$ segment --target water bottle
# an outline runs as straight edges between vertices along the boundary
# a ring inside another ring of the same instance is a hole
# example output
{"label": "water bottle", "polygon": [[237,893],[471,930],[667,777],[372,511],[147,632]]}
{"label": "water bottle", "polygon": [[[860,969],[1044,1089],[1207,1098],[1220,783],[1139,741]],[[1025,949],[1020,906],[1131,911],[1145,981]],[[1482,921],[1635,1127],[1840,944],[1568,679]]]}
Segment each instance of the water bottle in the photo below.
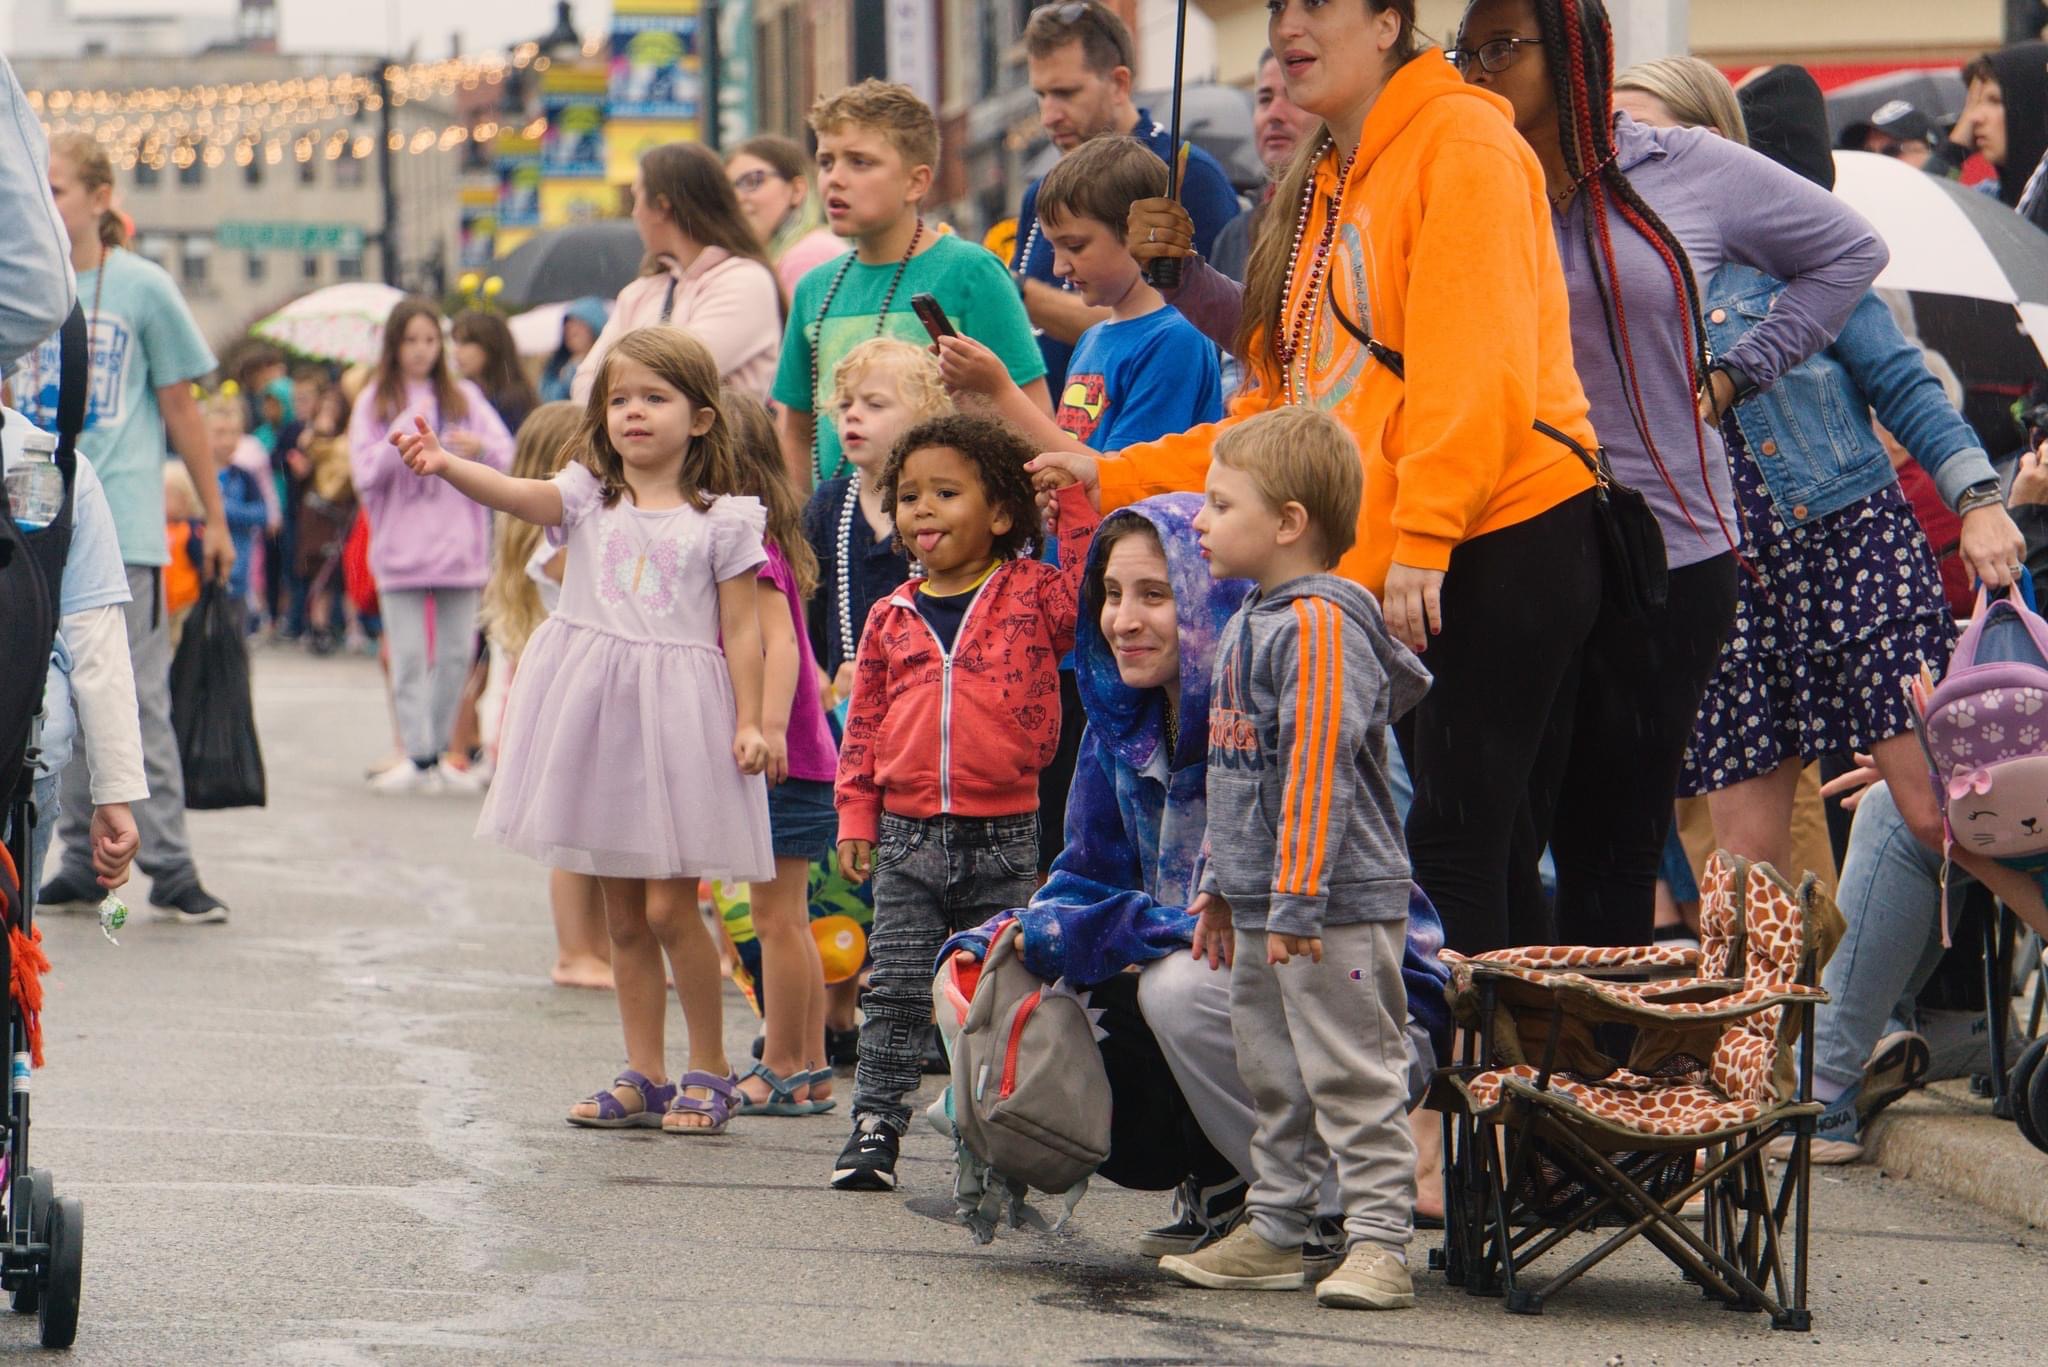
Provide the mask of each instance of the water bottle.
{"label": "water bottle", "polygon": [[20,459],[8,465],[5,474],[5,488],[10,512],[23,532],[36,532],[48,527],[62,510],[65,488],[62,472],[54,463],[55,437],[38,430],[31,430],[24,437]]}

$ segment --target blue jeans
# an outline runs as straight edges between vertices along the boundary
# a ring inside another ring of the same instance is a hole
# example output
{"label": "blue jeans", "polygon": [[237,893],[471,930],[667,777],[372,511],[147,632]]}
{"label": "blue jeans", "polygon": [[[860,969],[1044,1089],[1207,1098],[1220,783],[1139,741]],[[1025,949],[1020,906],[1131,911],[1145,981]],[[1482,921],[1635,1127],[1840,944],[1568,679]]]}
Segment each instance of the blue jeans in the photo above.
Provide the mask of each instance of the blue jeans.
{"label": "blue jeans", "polygon": [[[36,815],[35,824],[31,833],[28,866],[20,871],[24,893],[32,900],[41,885],[41,872],[49,845],[56,829],[59,801],[60,780],[58,774],[44,774],[35,779],[33,794]],[[4,821],[0,821],[0,830],[11,836]]]}
{"label": "blue jeans", "polygon": [[[1817,1012],[1815,1074],[1844,1089],[1859,1084],[1872,1050],[1890,1022],[1912,1020],[1914,998],[1932,976],[1943,954],[1940,930],[1940,853],[1921,844],[1907,829],[1886,786],[1872,786],[1856,810],[1837,900],[1847,923],[1846,935],[1823,971],[1822,985],[1832,999]],[[1951,906],[1958,904],[1968,877],[1959,868],[1952,870]]]}

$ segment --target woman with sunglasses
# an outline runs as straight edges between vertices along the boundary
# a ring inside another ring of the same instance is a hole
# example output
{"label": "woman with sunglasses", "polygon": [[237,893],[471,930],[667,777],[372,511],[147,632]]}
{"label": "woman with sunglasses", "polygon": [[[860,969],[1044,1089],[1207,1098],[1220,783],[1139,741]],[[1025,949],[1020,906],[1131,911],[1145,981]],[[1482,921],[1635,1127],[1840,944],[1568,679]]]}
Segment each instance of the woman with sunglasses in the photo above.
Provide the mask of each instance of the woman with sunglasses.
{"label": "woman with sunglasses", "polygon": [[779,361],[787,299],[715,153],[697,144],[676,142],[653,147],[642,156],[631,191],[633,221],[647,252],[640,277],[621,289],[609,321],[576,370],[571,398],[584,402],[611,347],[627,333],[648,326],[672,327],[690,333],[710,351],[722,381],[766,403]]}
{"label": "woman with sunglasses", "polygon": [[[1669,573],[1668,603],[1639,618],[1605,608],[1584,651],[1564,781],[1552,822],[1532,819],[1529,836],[1539,845],[1547,838],[1557,867],[1556,936],[1562,944],[1631,945],[1648,943],[1654,923],[1654,886],[1682,764],[1703,694],[1736,618],[1741,552],[1760,564],[1779,552],[1765,541],[1783,537],[1735,495],[1719,418],[1830,342],[1887,259],[1871,226],[1844,203],[1746,148],[1703,131],[1650,129],[1612,111],[1611,27],[1601,0],[1471,0],[1452,58],[1467,80],[1504,98],[1542,166],[1570,297],[1573,355],[1614,474],[1646,497],[1661,527]],[[1752,266],[1783,282],[1764,321],[1710,353],[1700,285],[1726,262]],[[1828,584],[1807,595],[1855,596],[1856,589]],[[1513,943],[1525,942],[1535,927],[1514,926]]]}
{"label": "woman with sunglasses", "polygon": [[761,242],[786,297],[793,295],[796,285],[810,269],[847,251],[851,242],[829,231],[809,178],[810,161],[797,141],[778,135],[766,134],[743,141],[728,157],[724,166],[741,210]]}
{"label": "woman with sunglasses", "polygon": [[[1389,628],[1423,656],[1436,681],[1399,735],[1417,789],[1407,828],[1416,879],[1440,910],[1451,946],[1470,953],[1504,946],[1511,905],[1524,925],[1541,911],[1534,852],[1516,858],[1515,828],[1531,803],[1547,811],[1562,774],[1562,757],[1544,743],[1571,694],[1578,653],[1595,620],[1601,584],[1591,476],[1576,454],[1537,423],[1589,449],[1597,443],[1571,357],[1568,301],[1546,210],[1543,171],[1498,97],[1472,88],[1416,34],[1413,0],[1270,0],[1268,32],[1290,99],[1319,121],[1279,185],[1248,264],[1239,347],[1249,377],[1222,426],[1285,403],[1315,404],[1337,415],[1358,442],[1367,483],[1356,544],[1337,570],[1380,595]],[[1047,454],[1033,463],[1053,483],[1067,474],[1098,487],[1103,507],[1116,508],[1155,493],[1203,487],[1215,424],[1100,460]]]}

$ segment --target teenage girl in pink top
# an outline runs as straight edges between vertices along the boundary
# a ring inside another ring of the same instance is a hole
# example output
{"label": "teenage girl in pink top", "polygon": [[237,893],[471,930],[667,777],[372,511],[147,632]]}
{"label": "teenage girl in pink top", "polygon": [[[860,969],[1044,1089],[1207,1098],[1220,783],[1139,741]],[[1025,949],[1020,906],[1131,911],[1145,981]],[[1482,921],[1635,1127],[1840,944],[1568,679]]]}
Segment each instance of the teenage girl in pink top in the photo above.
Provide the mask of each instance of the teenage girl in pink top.
{"label": "teenage girl in pink top", "polygon": [[780,286],[716,156],[697,144],[668,143],[646,152],[632,188],[634,221],[649,255],[642,275],[622,290],[605,328],[577,369],[571,396],[577,403],[586,400],[604,357],[618,338],[640,327],[667,326],[691,333],[711,354],[724,387],[766,401],[772,385],[780,352],[784,307]]}

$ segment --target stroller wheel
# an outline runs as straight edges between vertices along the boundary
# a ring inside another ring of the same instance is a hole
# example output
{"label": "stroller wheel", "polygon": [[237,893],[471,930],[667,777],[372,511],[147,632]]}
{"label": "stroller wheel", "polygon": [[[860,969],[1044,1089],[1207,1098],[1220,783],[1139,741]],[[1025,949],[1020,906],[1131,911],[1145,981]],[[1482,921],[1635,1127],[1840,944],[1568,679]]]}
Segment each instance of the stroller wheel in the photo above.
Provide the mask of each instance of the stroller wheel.
{"label": "stroller wheel", "polygon": [[[47,1168],[33,1167],[25,1175],[30,1218],[29,1226],[33,1239],[45,1238],[49,1207],[54,1195],[54,1180]],[[33,1278],[24,1281],[12,1292],[12,1307],[15,1312],[25,1314],[37,1312],[40,1299],[40,1281]]]}
{"label": "stroller wheel", "polygon": [[[2048,1066],[2037,1062],[2024,1091],[2016,1093],[2014,1099],[2016,1115],[2020,1120],[2023,1132],[2036,1148],[2048,1153]],[[2029,1052],[2040,1053],[2045,1047],[2038,1042]]]}
{"label": "stroller wheel", "polygon": [[76,1197],[55,1198],[49,1210],[47,1234],[50,1251],[44,1274],[39,1314],[39,1341],[45,1348],[69,1348],[75,1341],[81,1292],[83,1221],[82,1202]]}
{"label": "stroller wheel", "polygon": [[[2024,1137],[2037,1148],[2048,1151],[2048,1130],[2043,1130],[2042,1121],[2048,1118],[2048,1092],[2041,1092],[2039,1082],[2048,1072],[2043,1066],[2044,1054],[2048,1054],[2048,1038],[2033,1041],[2021,1054],[2011,1076],[2010,1096],[2015,1118]],[[2042,1093],[2044,1107],[2031,1106],[2029,1099],[2035,1092]]]}

